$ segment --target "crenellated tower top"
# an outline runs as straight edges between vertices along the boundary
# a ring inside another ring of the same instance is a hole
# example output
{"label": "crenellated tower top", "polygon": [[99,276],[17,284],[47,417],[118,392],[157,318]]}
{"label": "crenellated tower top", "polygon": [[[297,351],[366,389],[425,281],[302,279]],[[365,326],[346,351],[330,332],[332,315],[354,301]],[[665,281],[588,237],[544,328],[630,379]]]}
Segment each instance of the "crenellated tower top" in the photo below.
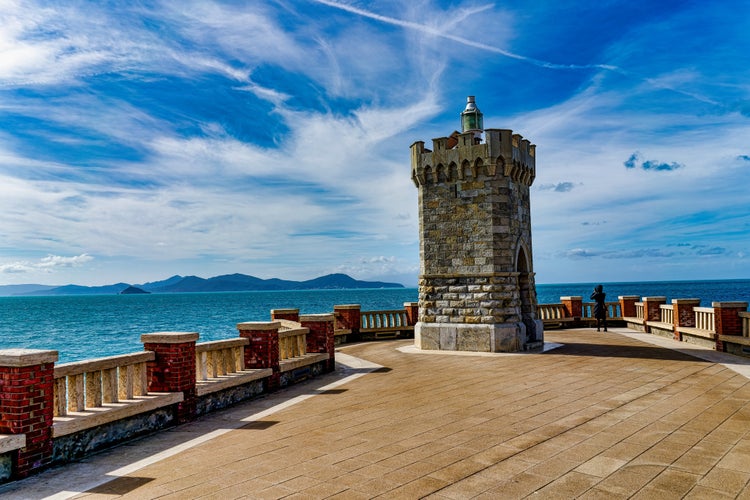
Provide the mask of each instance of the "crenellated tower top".
{"label": "crenellated tower top", "polygon": [[433,183],[462,181],[483,174],[491,177],[503,175],[515,181],[531,187],[536,174],[535,153],[536,145],[507,129],[484,129],[485,141],[478,139],[475,130],[471,129],[463,133],[454,132],[451,136],[433,139],[432,150],[425,148],[425,142],[419,141],[412,144],[411,151],[412,179],[416,186]]}

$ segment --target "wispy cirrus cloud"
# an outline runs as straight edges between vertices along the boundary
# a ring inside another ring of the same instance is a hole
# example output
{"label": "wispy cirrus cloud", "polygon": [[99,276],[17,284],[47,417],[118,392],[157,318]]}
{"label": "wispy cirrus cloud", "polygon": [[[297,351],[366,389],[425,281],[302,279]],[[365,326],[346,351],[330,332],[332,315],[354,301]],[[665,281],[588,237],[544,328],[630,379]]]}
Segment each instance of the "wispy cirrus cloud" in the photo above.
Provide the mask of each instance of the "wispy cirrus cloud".
{"label": "wispy cirrus cloud", "polygon": [[575,184],[573,182],[566,181],[562,182],[559,182],[555,184],[543,184],[538,186],[538,189],[544,191],[565,192],[569,192],[575,188]]}
{"label": "wispy cirrus cloud", "polygon": [[[428,35],[446,39],[466,46],[501,55],[506,57],[549,69],[563,69],[567,70],[584,69],[594,69],[617,70],[615,66],[604,64],[565,64],[555,63],[521,55],[505,49],[452,34],[452,30],[448,30],[443,26],[434,26],[384,15],[343,3],[329,0],[313,0],[318,3],[356,15],[384,23],[416,31]],[[492,4],[466,10],[458,16],[446,16],[451,21],[458,19],[462,20],[493,8]]]}

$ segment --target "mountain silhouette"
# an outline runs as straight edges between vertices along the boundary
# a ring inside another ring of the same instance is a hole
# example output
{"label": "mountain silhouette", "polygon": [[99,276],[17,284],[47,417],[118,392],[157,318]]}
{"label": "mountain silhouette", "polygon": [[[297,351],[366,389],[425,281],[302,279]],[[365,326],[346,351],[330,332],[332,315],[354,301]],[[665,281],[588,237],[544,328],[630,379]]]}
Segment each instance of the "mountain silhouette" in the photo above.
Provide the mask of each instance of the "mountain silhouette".
{"label": "mountain silhouette", "polygon": [[[130,287],[135,287],[144,291],[154,293],[224,292],[243,291],[327,290],[334,289],[391,288],[403,288],[403,284],[375,281],[361,281],[340,273],[327,275],[304,281],[294,281],[275,278],[267,279],[236,273],[208,278],[203,278],[196,276],[173,276],[164,280],[132,285],[125,283],[92,287],[72,284],[58,287],[52,287],[44,285],[23,285],[24,288],[15,288],[7,291],[12,293],[3,293],[4,289],[11,287],[19,287],[19,285],[0,286],[0,295],[78,295],[119,294]],[[22,293],[16,292],[23,289]]]}

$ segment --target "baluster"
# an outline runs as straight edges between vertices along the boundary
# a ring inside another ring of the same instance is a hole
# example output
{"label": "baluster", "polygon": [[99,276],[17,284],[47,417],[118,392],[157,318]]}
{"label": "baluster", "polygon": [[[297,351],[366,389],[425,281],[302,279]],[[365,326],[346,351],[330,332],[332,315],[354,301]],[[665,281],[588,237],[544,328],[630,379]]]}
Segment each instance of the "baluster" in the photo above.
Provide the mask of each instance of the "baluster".
{"label": "baluster", "polygon": [[231,348],[222,348],[223,365],[223,369],[224,375],[233,373],[234,361],[233,363]]}
{"label": "baluster", "polygon": [[118,393],[117,367],[108,369],[102,371],[103,403],[114,403],[119,402]]}
{"label": "baluster", "polygon": [[69,375],[67,378],[67,412],[75,412],[83,410],[83,392],[84,388],[83,379],[83,374],[79,374],[75,375]]}
{"label": "baluster", "polygon": [[86,406],[91,407],[98,407],[102,406],[102,398],[101,375],[101,371],[95,371],[85,373],[85,385],[86,387],[85,392]]}
{"label": "baluster", "polygon": [[118,396],[120,399],[129,400],[133,398],[133,390],[134,380],[133,365],[129,365],[125,366],[120,366],[118,372]]}
{"label": "baluster", "polygon": [[299,345],[300,355],[303,356],[307,354],[306,350],[307,346],[306,338],[306,334],[302,333],[298,338],[298,341]]}
{"label": "baluster", "polygon": [[55,396],[54,405],[54,410],[53,412],[54,416],[63,416],[67,415],[67,377],[61,377],[56,379],[55,378],[54,398]]}
{"label": "baluster", "polygon": [[287,359],[286,348],[286,338],[284,337],[279,337],[279,354],[280,360],[284,360]]}
{"label": "baluster", "polygon": [[233,373],[233,361],[231,357],[231,349],[229,348],[222,349],[223,370],[225,375]]}
{"label": "baluster", "polygon": [[203,370],[203,361],[202,363],[204,353],[196,350],[195,361],[196,381],[201,381],[206,379]]}
{"label": "baluster", "polygon": [[137,395],[142,396],[148,394],[147,363],[139,363],[135,365],[136,374],[137,390]]}
{"label": "baluster", "polygon": [[207,351],[207,372],[209,378],[216,378],[218,375],[218,371],[216,355],[215,351]]}
{"label": "baluster", "polygon": [[235,355],[236,369],[238,372],[245,370],[244,357],[244,350],[245,346],[239,346],[235,348]]}

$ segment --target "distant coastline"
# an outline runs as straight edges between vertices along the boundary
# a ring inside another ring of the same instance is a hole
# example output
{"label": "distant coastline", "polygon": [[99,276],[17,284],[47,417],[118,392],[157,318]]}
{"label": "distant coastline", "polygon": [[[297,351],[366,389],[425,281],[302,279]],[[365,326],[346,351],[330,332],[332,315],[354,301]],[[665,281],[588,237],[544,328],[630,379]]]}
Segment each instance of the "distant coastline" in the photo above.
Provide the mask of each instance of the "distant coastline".
{"label": "distant coastline", "polygon": [[0,286],[0,296],[49,296],[72,295],[107,295],[132,294],[134,289],[147,293],[167,293],[272,291],[332,290],[378,288],[405,288],[401,283],[357,280],[345,274],[338,273],[327,275],[304,281],[285,280],[276,278],[264,279],[242,274],[221,275],[206,279],[196,276],[173,276],[164,280],[138,284],[120,283],[101,286],[85,286],[72,284],[61,286],[37,285],[8,285]]}

